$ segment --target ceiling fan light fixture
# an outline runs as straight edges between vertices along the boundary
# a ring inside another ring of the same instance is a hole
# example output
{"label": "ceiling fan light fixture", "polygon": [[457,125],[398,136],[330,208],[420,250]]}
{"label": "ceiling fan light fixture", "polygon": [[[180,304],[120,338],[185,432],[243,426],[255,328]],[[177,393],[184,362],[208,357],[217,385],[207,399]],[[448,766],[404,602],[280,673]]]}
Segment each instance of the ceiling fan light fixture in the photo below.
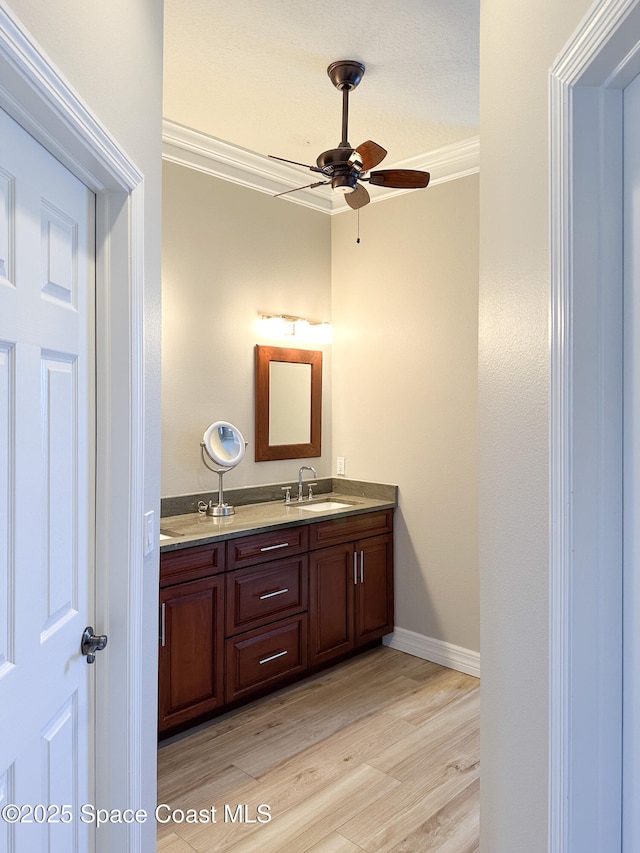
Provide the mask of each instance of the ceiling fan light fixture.
{"label": "ceiling fan light fixture", "polygon": [[346,174],[342,175],[337,175],[332,178],[332,189],[337,192],[343,194],[348,194],[354,192],[357,186],[357,175],[353,174]]}

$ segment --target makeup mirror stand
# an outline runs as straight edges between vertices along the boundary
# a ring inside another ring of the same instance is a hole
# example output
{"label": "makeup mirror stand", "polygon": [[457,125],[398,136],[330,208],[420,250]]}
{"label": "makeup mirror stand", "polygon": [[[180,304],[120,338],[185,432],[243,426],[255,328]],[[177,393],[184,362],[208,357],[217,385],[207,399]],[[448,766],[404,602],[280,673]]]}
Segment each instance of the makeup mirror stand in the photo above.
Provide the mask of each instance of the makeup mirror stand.
{"label": "makeup mirror stand", "polygon": [[223,475],[232,468],[214,468],[209,465],[205,456],[205,447],[204,442],[201,445],[201,454],[204,465],[211,471],[218,475],[218,503],[214,505],[212,501],[206,506],[205,515],[215,517],[222,517],[231,515],[235,513],[235,509],[232,505],[228,505],[224,500],[223,485]]}
{"label": "makeup mirror stand", "polygon": [[[235,508],[224,501],[223,484],[223,475],[240,463],[244,457],[247,444],[239,430],[231,424],[225,421],[217,421],[209,426],[204,435],[201,444],[201,455],[203,463],[207,468],[218,475],[218,503],[214,504],[211,499],[207,505],[203,500],[199,504],[199,510],[208,516],[217,517],[225,517],[235,514]],[[216,463],[220,467],[214,468],[208,463],[207,457]]]}

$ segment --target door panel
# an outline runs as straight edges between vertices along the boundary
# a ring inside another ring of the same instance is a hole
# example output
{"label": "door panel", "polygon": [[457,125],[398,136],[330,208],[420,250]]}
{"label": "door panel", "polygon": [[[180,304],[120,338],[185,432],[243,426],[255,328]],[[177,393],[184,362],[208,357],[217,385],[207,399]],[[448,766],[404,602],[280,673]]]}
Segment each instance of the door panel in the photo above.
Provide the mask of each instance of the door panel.
{"label": "door panel", "polygon": [[93,802],[89,768],[92,755],[91,670],[79,649],[82,632],[92,621],[95,396],[94,392],[94,240],[95,200],[94,195],[10,118],[0,110],[0,442],[0,744],[0,802],[68,806],[76,818],[70,822],[0,824],[0,850],[83,851],[92,849],[90,826],[77,819],[81,804]]}

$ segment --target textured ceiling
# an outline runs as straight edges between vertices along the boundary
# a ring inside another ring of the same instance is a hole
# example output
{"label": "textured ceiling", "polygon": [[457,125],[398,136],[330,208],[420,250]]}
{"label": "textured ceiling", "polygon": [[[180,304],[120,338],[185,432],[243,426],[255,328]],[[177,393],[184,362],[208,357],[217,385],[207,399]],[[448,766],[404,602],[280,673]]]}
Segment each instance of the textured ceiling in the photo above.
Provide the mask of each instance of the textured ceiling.
{"label": "textured ceiling", "polygon": [[[333,60],[349,58],[365,63],[366,73],[358,88],[350,95],[349,142],[355,146],[370,138],[388,150],[384,167],[478,135],[479,0],[365,0],[347,5],[327,0],[245,0],[239,4],[220,0],[165,0],[164,118],[258,154],[271,154],[311,164],[319,153],[340,143],[342,95],[332,86],[325,69]],[[304,184],[308,174],[301,170]]]}

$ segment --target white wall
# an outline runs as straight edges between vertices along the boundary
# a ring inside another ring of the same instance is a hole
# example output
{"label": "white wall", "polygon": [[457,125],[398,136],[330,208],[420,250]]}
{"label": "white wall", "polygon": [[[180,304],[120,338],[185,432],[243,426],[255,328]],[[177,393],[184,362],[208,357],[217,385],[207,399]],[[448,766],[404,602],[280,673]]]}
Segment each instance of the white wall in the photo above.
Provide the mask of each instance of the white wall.
{"label": "white wall", "polygon": [[[37,0],[13,0],[4,6],[10,8],[71,85],[144,175],[145,232],[144,237],[145,380],[144,509],[159,509],[160,473],[160,335],[161,148],[163,3],[159,0],[112,0],[108,3],[88,3],[77,0],[58,0],[54,3]],[[149,802],[134,804],[151,810],[154,806],[156,741],[154,716],[157,679],[154,665],[142,668],[144,695],[151,697],[143,753],[140,757],[144,788],[149,794]],[[157,631],[158,557],[157,550],[145,562],[144,591],[144,633],[153,637]],[[143,827],[145,849],[155,849],[155,826],[150,822]],[[155,650],[150,659],[155,661]]]}
{"label": "white wall", "polygon": [[254,409],[254,369],[256,344],[323,350],[323,430],[322,457],[302,461],[315,467],[319,476],[330,476],[331,442],[331,347],[269,340],[258,335],[255,327],[259,312],[288,314],[316,320],[331,320],[330,218],[325,214],[165,161],[163,168],[163,310],[162,427],[163,433],[162,496],[172,496],[217,490],[218,478],[204,467],[200,457],[200,441],[207,426],[215,420],[228,420],[239,428],[249,443],[244,461],[225,476],[224,489],[296,480],[301,460],[255,462]]}
{"label": "white wall", "polygon": [[481,588],[482,702],[481,735],[482,752],[481,847],[489,853],[537,853],[547,850],[549,714],[549,322],[550,300],[549,251],[549,68],[590,5],[588,0],[515,4],[510,0],[483,0],[481,7],[481,138],[479,355],[480,565]]}
{"label": "white wall", "polygon": [[400,505],[395,518],[395,547],[396,627],[479,652],[479,584],[477,558],[477,333],[478,241],[478,175],[474,175],[368,206],[360,211],[360,244],[356,243],[356,213],[348,212],[332,217],[334,346],[333,452],[346,458],[346,476],[398,484]]}

